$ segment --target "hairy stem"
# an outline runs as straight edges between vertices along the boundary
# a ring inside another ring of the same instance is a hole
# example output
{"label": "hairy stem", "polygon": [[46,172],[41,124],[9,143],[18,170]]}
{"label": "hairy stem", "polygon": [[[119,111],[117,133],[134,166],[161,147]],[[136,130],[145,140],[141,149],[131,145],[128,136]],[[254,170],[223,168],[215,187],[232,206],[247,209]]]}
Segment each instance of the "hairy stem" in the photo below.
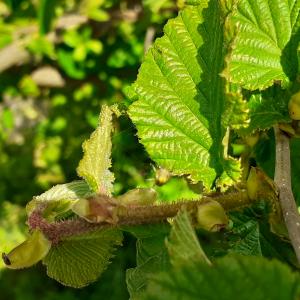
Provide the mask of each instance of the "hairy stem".
{"label": "hairy stem", "polygon": [[[201,200],[184,200],[174,203],[151,205],[128,205],[130,206],[117,205],[114,210],[116,213],[114,222],[107,221],[108,219],[98,223],[92,223],[80,218],[75,219],[49,223],[42,217],[42,210],[35,210],[30,216],[28,220],[28,224],[31,229],[39,228],[47,237],[50,240],[55,244],[61,240],[72,236],[87,233],[96,230],[112,227],[119,227],[125,225],[130,225],[151,224],[166,221],[168,218],[173,217],[184,207],[192,214],[197,212],[198,207],[207,203],[207,201],[214,200],[220,203],[226,211],[240,208],[251,204],[252,202],[249,198],[246,190],[222,194],[213,194],[202,197]],[[110,208],[112,202],[108,199],[98,199],[104,196],[97,196],[93,199],[98,200],[102,203],[107,203],[107,207]],[[103,211],[103,206],[100,210]]]}
{"label": "hairy stem", "polygon": [[274,180],[278,190],[279,194],[279,199],[281,206],[284,219],[292,245],[296,254],[299,264],[300,262],[300,218],[295,200],[292,192],[291,179],[291,171],[290,152],[289,137],[282,131],[281,131],[278,126],[274,127],[276,143],[276,157],[275,176]]}

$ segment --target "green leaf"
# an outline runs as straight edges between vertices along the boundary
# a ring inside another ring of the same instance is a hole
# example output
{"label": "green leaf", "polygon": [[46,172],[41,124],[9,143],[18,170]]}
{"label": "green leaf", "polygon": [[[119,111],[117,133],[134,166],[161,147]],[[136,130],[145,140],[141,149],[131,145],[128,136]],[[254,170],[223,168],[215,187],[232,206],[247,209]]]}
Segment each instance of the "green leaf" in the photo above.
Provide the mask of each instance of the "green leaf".
{"label": "green leaf", "polygon": [[252,255],[261,256],[278,259],[285,263],[287,263],[294,267],[298,267],[298,263],[294,251],[290,242],[282,239],[277,235],[270,231],[269,216],[271,207],[270,204],[264,201],[256,202],[252,207],[248,207],[241,211],[230,212],[231,219],[233,222],[233,227],[231,231],[226,234],[226,240],[229,241],[229,245],[228,252],[245,255]]}
{"label": "green leaf", "polygon": [[165,246],[165,240],[166,236],[169,232],[169,226],[160,225],[155,225],[139,226],[130,230],[128,230],[138,238],[136,245],[137,253],[137,267],[126,270],[126,281],[131,300],[138,300],[144,292],[148,282],[149,278],[152,274],[156,274],[161,271],[166,270],[170,267],[167,250]]}
{"label": "green leaf", "polygon": [[105,1],[103,0],[94,0],[90,1],[86,1],[80,2],[79,9],[79,13],[86,16],[90,19],[100,22],[104,22],[109,20],[110,16],[108,12],[107,12],[103,9],[103,5],[105,8]]}
{"label": "green leaf", "polygon": [[83,65],[77,62],[73,59],[73,51],[67,50],[63,49],[65,48],[59,48],[57,54],[58,62],[60,66],[68,76],[74,79],[81,80],[85,78],[86,76],[86,70],[85,70]]}
{"label": "green leaf", "polygon": [[229,157],[226,159],[224,159],[223,163],[224,167],[224,171],[221,175],[216,182],[216,185],[223,191],[227,190],[227,188],[231,186],[235,183],[239,181],[241,177],[242,170],[240,161],[232,158],[233,157]]}
{"label": "green leaf", "polygon": [[128,291],[130,295],[130,300],[138,300],[142,296],[145,291],[148,282],[151,275],[156,274],[160,271],[167,270],[167,266],[169,266],[168,261],[168,256],[166,251],[157,254],[157,255],[148,258],[148,260],[144,263],[135,268],[128,269],[126,272],[126,280]]}
{"label": "green leaf", "polygon": [[156,186],[155,189],[157,191],[158,195],[158,201],[162,203],[167,202],[174,202],[179,201],[183,199],[189,199],[193,200],[199,199],[199,194],[202,190],[202,186],[201,183],[192,186],[188,183],[186,179],[182,177],[171,177],[169,181],[161,186]]}
{"label": "green leaf", "polygon": [[39,18],[39,25],[40,33],[44,35],[45,34],[49,32],[51,28],[51,24],[54,17],[57,0],[41,0],[39,4],[38,12]]}
{"label": "green leaf", "polygon": [[229,127],[233,129],[239,129],[244,127],[248,127],[250,121],[249,116],[249,110],[247,102],[243,97],[243,96],[240,90],[231,90],[226,93],[226,105],[224,113],[222,116],[222,121],[223,125],[225,128]]}
{"label": "green leaf", "polygon": [[298,69],[296,53],[299,40],[299,18],[300,0],[294,0],[289,1],[275,0],[271,1],[267,0],[255,1],[257,0],[245,0],[238,2],[236,10],[231,15],[229,19],[229,24],[235,29],[236,33],[232,42],[231,51],[227,57],[227,66],[223,74],[231,82],[240,84],[245,88],[251,90],[259,89],[261,90],[273,85],[274,81],[280,81],[285,87],[290,79],[294,79]]}
{"label": "green leaf", "polygon": [[63,213],[70,209],[72,205],[75,201],[79,199],[88,197],[94,194],[91,190],[86,182],[82,180],[83,181],[74,181],[69,183],[56,185],[49,190],[40,195],[33,198],[33,200],[28,203],[26,207],[27,214],[30,215],[38,206],[42,204],[46,204],[44,211],[44,218],[52,219],[59,214]]}
{"label": "green leaf", "polygon": [[185,4],[188,5],[203,5],[203,3],[206,3],[206,0],[185,0]]}
{"label": "green leaf", "polygon": [[180,212],[176,217],[173,222],[171,231],[170,236],[166,242],[171,261],[174,266],[179,266],[187,262],[194,261],[202,261],[210,264],[209,260],[205,254],[199,242],[191,223],[189,215],[186,210]]}
{"label": "green leaf", "polygon": [[247,135],[252,133],[256,130],[263,130],[271,128],[274,125],[278,123],[283,123],[290,122],[290,118],[288,112],[288,101],[289,97],[286,93],[278,88],[273,87],[265,92],[251,95],[248,104],[250,111],[250,125],[246,128],[242,128],[239,132],[243,135]]}
{"label": "green leaf", "polygon": [[170,3],[167,3],[170,1],[166,0],[143,0],[142,2],[144,7],[152,12],[157,14],[161,8],[165,6],[165,5]]}
{"label": "green leaf", "polygon": [[122,244],[122,234],[119,230],[111,229],[105,229],[97,231],[67,238],[56,245],[52,246],[48,254],[42,262],[47,266],[47,272],[48,276],[67,286],[78,288],[83,287],[98,279],[102,272],[107,268],[109,261],[113,256],[114,247]]}
{"label": "green leaf", "polygon": [[223,50],[222,14],[217,1],[210,1],[208,6],[207,1],[202,1],[200,6],[188,6],[181,12],[177,18],[170,20],[164,29],[164,36],[156,41],[154,45],[148,52],[139,72],[138,78],[133,86],[138,100],[130,106],[129,113],[138,130],[138,136],[153,160],[176,175],[189,175],[193,182],[203,181],[206,188],[210,188],[217,175],[222,174],[222,140],[224,133],[221,123],[221,118],[224,108],[224,83],[219,74],[223,68],[224,55]]}
{"label": "green leaf", "polygon": [[7,129],[9,130],[13,129],[15,122],[15,118],[13,112],[9,108],[5,108],[2,110],[1,117],[0,115],[2,125],[5,129],[6,131]]}
{"label": "green leaf", "polygon": [[234,299],[245,300],[253,299],[258,300],[273,300],[292,299],[296,300],[300,295],[300,279],[298,274],[293,272],[284,264],[275,260],[270,261],[261,257],[231,256],[226,257],[216,260],[213,266],[210,266],[201,262],[190,261],[180,267],[161,274],[152,278],[145,295],[142,299],[147,300],[162,299],[166,300],[181,299],[193,300],[191,299],[230,300]]}
{"label": "green leaf", "polygon": [[235,235],[230,238],[231,239],[229,252],[234,253],[245,255],[252,255],[261,256],[262,254],[260,242],[260,230],[259,223],[255,219],[248,216],[240,212],[236,212],[231,214],[231,218],[234,224],[232,232]]}
{"label": "green leaf", "polygon": [[111,195],[113,187],[112,184],[114,180],[114,175],[109,169],[111,166],[111,150],[112,146],[111,139],[113,128],[112,122],[113,110],[107,106],[103,104],[100,116],[99,125],[87,141],[83,142],[83,148],[84,154],[82,159],[79,163],[77,170],[78,175],[84,178],[88,183],[93,191],[102,194]]}

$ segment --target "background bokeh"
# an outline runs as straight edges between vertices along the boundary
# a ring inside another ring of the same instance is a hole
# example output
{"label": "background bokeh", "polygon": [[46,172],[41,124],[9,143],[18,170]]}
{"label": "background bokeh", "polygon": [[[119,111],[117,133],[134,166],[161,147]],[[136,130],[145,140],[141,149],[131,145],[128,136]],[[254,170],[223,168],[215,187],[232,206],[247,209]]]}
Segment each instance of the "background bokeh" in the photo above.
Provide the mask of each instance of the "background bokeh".
{"label": "background bokeh", "polygon": [[[77,178],[76,167],[82,155],[81,145],[96,126],[101,104],[118,103],[126,108],[130,103],[126,96],[129,85],[134,81],[145,51],[156,36],[162,36],[162,29],[167,19],[175,15],[178,9],[183,3],[179,0],[1,0],[0,4],[0,207],[0,252],[8,251],[26,237],[26,216],[24,210],[25,205],[32,198],[56,184],[72,181]],[[20,300],[39,299],[68,299],[128,299],[125,278],[125,269],[135,265],[135,247],[133,238],[126,236],[123,248],[118,251],[115,259],[100,281],[82,290],[76,290],[64,287],[47,277],[44,266],[38,265],[28,270],[16,271],[5,270],[1,261],[0,266],[0,299]],[[115,123],[116,130],[113,140],[113,169],[116,178],[115,187],[115,194],[123,193],[132,187],[150,185],[154,175],[154,167],[137,140],[134,127],[125,115]],[[174,179],[168,186],[160,188],[162,197],[171,197],[180,186],[183,193],[187,189],[185,182]]]}

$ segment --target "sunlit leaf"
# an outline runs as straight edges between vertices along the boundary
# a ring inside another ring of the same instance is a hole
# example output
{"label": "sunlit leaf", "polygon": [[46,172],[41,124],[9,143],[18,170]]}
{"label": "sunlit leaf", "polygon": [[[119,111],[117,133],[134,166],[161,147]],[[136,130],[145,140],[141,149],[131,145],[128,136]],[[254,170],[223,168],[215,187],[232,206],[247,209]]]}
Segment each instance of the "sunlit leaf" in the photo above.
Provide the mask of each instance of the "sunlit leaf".
{"label": "sunlit leaf", "polygon": [[26,207],[27,213],[29,215],[40,205],[44,205],[44,217],[51,219],[57,215],[65,212],[70,209],[73,204],[76,200],[90,196],[93,194],[88,184],[84,181],[75,181],[69,183],[56,185],[49,190],[42,194],[33,198],[33,200],[28,203]]}
{"label": "sunlit leaf", "polygon": [[188,6],[181,12],[177,18],[170,20],[164,29],[165,35],[156,41],[154,45],[149,51],[141,67],[137,80],[133,86],[138,100],[131,105],[129,113],[138,130],[138,136],[153,160],[176,175],[188,174],[193,181],[203,181],[205,186],[209,189],[216,177],[222,173],[222,139],[225,132],[221,124],[221,116],[224,111],[224,82],[219,75],[223,68],[224,60],[223,34],[222,27],[223,22],[221,9],[216,1],[203,1],[197,6]]}
{"label": "sunlit leaf", "polygon": [[107,267],[113,255],[114,249],[117,246],[121,245],[122,239],[122,234],[119,230],[111,229],[105,229],[68,238],[51,247],[50,251],[43,261],[43,262],[47,267],[47,274],[52,278],[67,286],[78,288],[83,287],[96,280],[97,280],[102,273]]}
{"label": "sunlit leaf", "polygon": [[229,81],[240,84],[245,88],[252,90],[259,89],[264,89],[272,85],[276,81],[281,82],[285,87],[290,79],[294,79],[298,69],[296,56],[299,39],[299,34],[298,32],[300,23],[298,18],[300,6],[299,0],[284,1],[280,0],[275,0],[271,1],[265,0],[258,1],[254,0],[246,0],[238,2],[236,11],[231,15],[230,20],[232,27],[235,27],[236,32],[232,44],[232,50],[227,59],[228,64],[224,74]]}
{"label": "sunlit leaf", "polygon": [[111,196],[112,188],[112,184],[114,180],[114,175],[109,169],[111,166],[111,150],[112,146],[111,139],[113,128],[112,122],[113,110],[103,104],[100,116],[99,125],[87,141],[83,142],[83,146],[84,155],[78,166],[77,171],[78,175],[84,178],[88,183],[93,191]]}

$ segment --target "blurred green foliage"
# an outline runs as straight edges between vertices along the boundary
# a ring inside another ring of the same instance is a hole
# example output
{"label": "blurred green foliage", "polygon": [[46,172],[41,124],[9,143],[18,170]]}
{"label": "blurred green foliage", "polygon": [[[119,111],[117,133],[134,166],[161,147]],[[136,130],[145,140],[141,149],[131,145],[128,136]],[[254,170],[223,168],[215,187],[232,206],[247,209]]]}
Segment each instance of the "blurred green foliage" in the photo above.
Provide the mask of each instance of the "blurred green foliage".
{"label": "blurred green foliage", "polygon": [[[5,0],[0,2],[0,188],[0,203],[1,207],[0,222],[0,251],[5,251],[23,240],[26,234],[24,207],[29,200],[55,184],[72,181],[77,178],[75,170],[82,155],[81,144],[96,126],[101,104],[118,103],[126,108],[130,103],[126,96],[128,86],[134,81],[144,53],[145,39],[150,28],[154,33],[153,37],[162,35],[162,28],[167,19],[175,15],[178,7],[183,6],[183,1],[167,0],[39,0]],[[16,272],[2,270],[0,274],[1,299],[99,299],[101,294],[103,299],[128,299],[125,283],[125,268],[134,267],[134,243],[132,238],[127,237],[124,249],[118,253],[113,263],[100,282],[80,291],[64,288],[45,276],[40,265],[33,269]],[[142,146],[138,144],[133,125],[126,116],[122,116],[115,124],[116,131],[113,140],[113,170],[116,176],[115,195],[137,186],[153,186],[154,169]],[[178,197],[193,196],[183,179],[173,179],[169,185],[158,188],[163,200],[172,199],[176,194],[175,187],[181,186],[182,190]]]}

